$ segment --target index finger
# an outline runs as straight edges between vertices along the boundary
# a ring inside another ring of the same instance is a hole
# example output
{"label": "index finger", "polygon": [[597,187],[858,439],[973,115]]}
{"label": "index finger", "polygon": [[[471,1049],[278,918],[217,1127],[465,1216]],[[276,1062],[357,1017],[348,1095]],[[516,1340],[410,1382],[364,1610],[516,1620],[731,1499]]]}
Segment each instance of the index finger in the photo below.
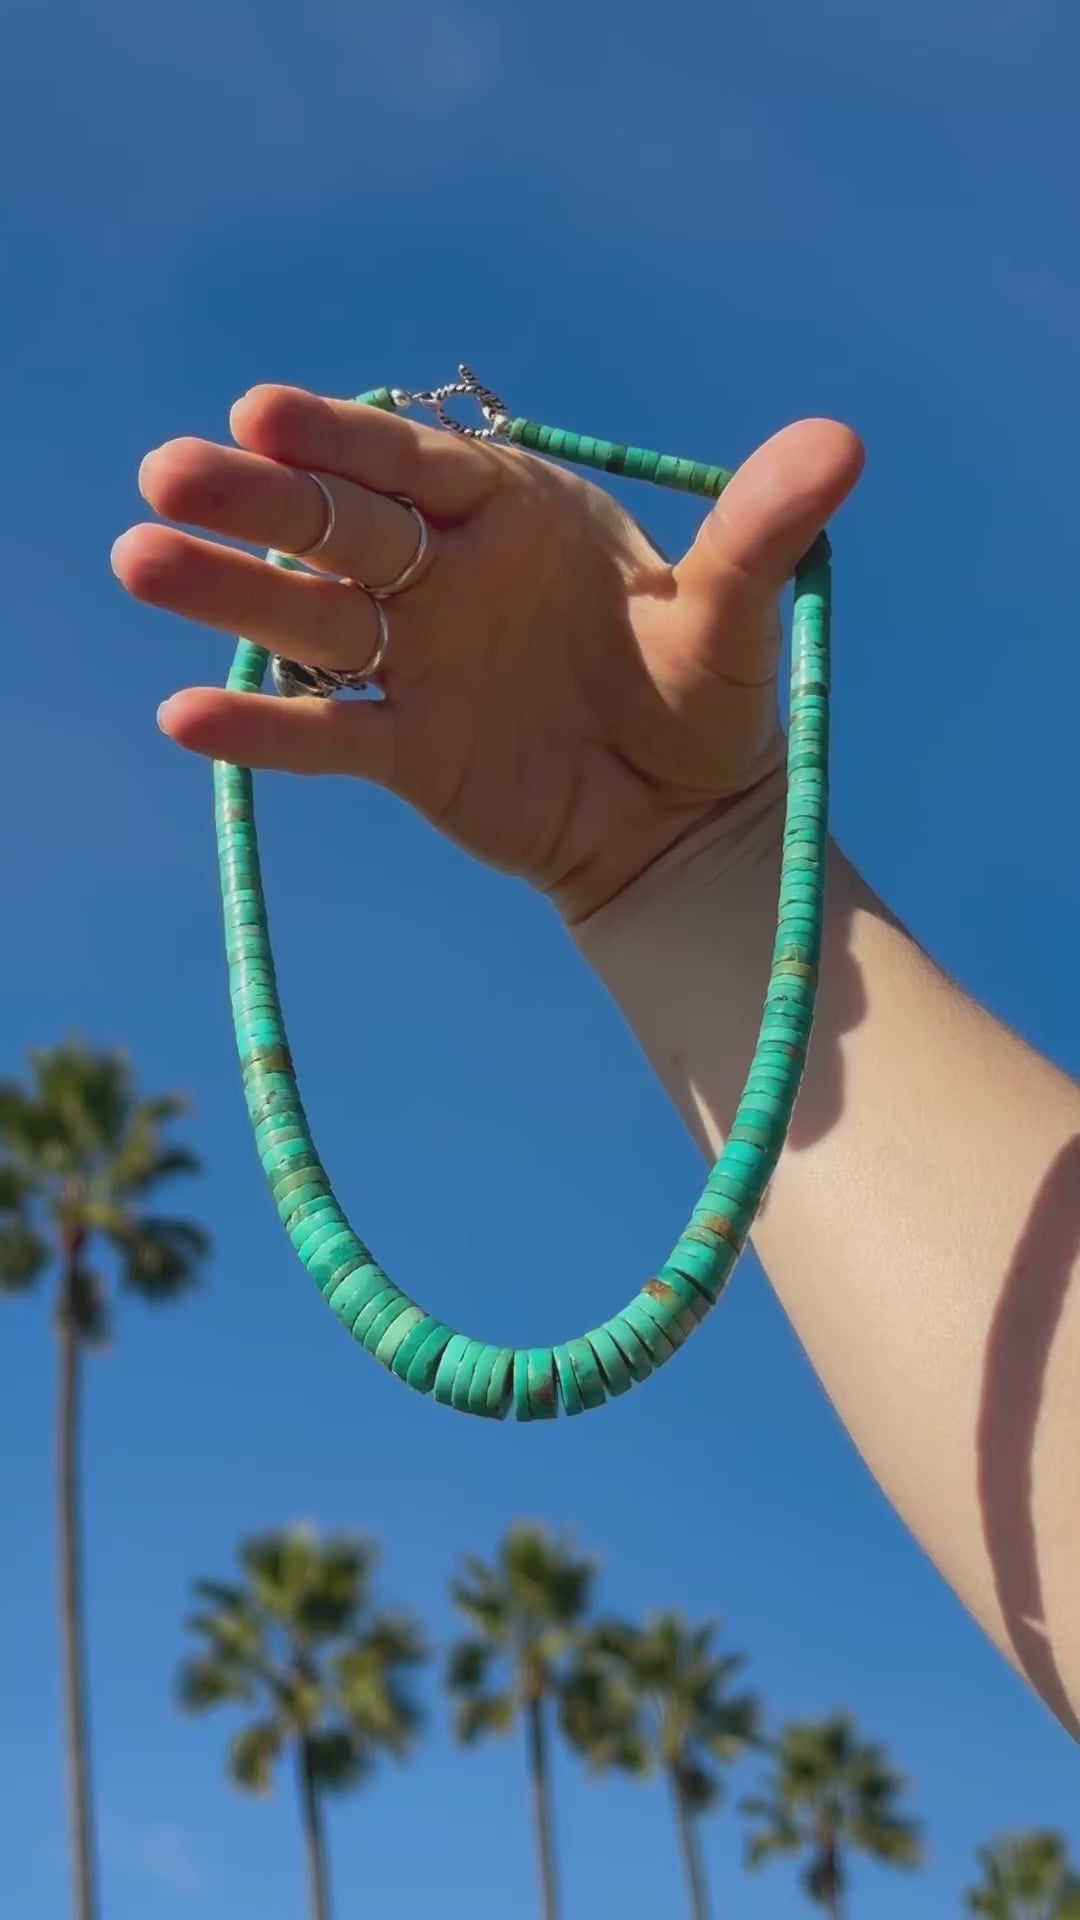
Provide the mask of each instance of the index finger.
{"label": "index finger", "polygon": [[465,519],[485,501],[500,481],[500,452],[487,445],[361,403],[329,399],[290,387],[263,385],[252,388],[231,410],[230,425],[234,440],[245,449],[290,466],[338,475],[378,493],[403,495],[434,520],[448,525]]}

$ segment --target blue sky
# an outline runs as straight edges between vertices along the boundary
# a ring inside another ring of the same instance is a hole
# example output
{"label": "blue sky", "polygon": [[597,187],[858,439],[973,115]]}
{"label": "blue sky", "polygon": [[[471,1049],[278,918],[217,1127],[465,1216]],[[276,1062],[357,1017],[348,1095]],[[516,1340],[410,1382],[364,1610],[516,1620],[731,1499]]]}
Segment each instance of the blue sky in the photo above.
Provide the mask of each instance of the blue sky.
{"label": "blue sky", "polygon": [[[281,1],[7,0],[2,101],[7,689],[1,1071],[71,1028],[130,1047],[147,1090],[184,1086],[208,1173],[184,1200],[214,1231],[217,1255],[201,1297],[173,1312],[121,1308],[115,1350],[92,1365],[86,1423],[89,1630],[106,1920],[289,1920],[301,1911],[300,1853],[289,1781],[269,1805],[237,1800],[220,1777],[224,1726],[180,1722],[169,1703],[188,1578],[224,1570],[240,1534],[300,1517],[374,1533],[384,1544],[383,1590],[448,1635],[445,1580],[462,1548],[488,1552],[511,1516],[544,1518],[602,1556],[601,1603],[719,1615],[777,1718],[849,1706],[910,1774],[932,1853],[920,1886],[860,1872],[854,1915],[955,1915],[973,1847],[998,1825],[1058,1824],[1080,1852],[1076,1752],[977,1634],[884,1504],[836,1423],[750,1257],[710,1326],[663,1376],[595,1421],[524,1430],[471,1425],[401,1393],[336,1332],[279,1233],[249,1141],[227,1023],[207,770],[155,734],[155,704],[175,688],[224,676],[229,643],[125,602],[108,571],[110,541],[139,515],[134,474],[143,451],[178,432],[224,438],[228,404],[253,382],[277,378],[344,395],[378,383],[434,384],[467,358],[520,413],[729,464],[790,418],[826,411],[852,423],[869,446],[867,477],[837,527],[835,829],[876,886],[953,974],[1065,1068],[1080,1073],[1080,1040],[1062,1006],[1077,944],[1074,557],[1079,289],[1075,99],[1080,23],[1066,0],[840,0],[573,6],[416,0],[405,9]],[[612,1010],[536,898],[471,866],[385,797],[346,785],[260,782],[260,820],[286,1009],[316,1137],[356,1221],[402,1284],[489,1338],[549,1341],[606,1310],[673,1239],[702,1169]],[[66,1912],[51,1553],[51,1355],[42,1299],[4,1309],[0,1337],[0,1523],[10,1551],[0,1603],[0,1911],[27,1920]],[[414,1765],[332,1812],[337,1911],[408,1919],[531,1910],[531,1863],[517,1747],[454,1755],[434,1694],[431,1734]],[[568,1762],[557,1778],[567,1920],[680,1912],[674,1837],[656,1790],[586,1784]],[[719,1817],[705,1840],[718,1911],[779,1920],[800,1905],[783,1868],[743,1884],[735,1820]],[[664,545],[690,533],[690,508],[659,496],[640,505]],[[323,925],[308,904],[345,872],[352,905]],[[534,1227],[506,1256],[526,1180]],[[406,1237],[419,1208],[434,1224],[422,1254]]]}

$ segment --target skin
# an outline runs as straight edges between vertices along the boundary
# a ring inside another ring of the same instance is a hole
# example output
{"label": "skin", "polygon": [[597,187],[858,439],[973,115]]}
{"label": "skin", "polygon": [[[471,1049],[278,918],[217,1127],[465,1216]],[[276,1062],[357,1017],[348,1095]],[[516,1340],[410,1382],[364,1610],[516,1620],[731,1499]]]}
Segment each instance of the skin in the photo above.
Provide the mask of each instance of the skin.
{"label": "skin", "polygon": [[[423,576],[391,605],[391,638],[378,702],[286,701],[191,688],[166,701],[159,724],[183,748],[263,768],[356,775],[389,786],[471,854],[547,893],[613,995],[705,1154],[719,1150],[742,1084],[771,952],[783,807],[783,741],[776,716],[780,593],[802,554],[858,481],[863,452],[844,426],[807,420],[772,439],[741,468],[684,557],[670,565],[599,488],[513,450],[462,441],[403,419],[281,388],[255,388],[232,410],[233,449],[178,440],[146,457],[140,485],[155,513],[217,535],[295,552],[320,536],[326,516],[311,470],[332,486],[338,519],[317,578],[267,568],[261,560],[155,523],[125,533],[113,551],[116,574],[135,597],[313,664],[362,668],[376,644],[371,602],[336,576],[378,582],[396,576],[415,548],[415,524],[391,493],[415,499],[433,529]],[[1080,1461],[1080,1090],[954,988],[833,847],[817,1027],[794,1127],[754,1237],[761,1260],[842,1420],[891,1501],[978,1621],[1074,1735],[1080,1735],[1080,1551],[1073,1513]]]}

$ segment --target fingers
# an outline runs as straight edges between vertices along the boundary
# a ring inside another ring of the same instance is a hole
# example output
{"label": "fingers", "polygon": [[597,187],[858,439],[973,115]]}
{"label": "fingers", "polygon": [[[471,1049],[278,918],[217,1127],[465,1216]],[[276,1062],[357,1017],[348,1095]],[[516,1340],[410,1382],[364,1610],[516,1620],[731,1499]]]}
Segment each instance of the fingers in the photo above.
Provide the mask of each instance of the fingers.
{"label": "fingers", "polygon": [[387,703],[366,700],[341,702],[302,698],[285,701],[262,695],[196,688],[176,694],[159,709],[158,724],[170,739],[192,752],[259,770],[272,770],[301,774],[335,774],[356,776],[387,787],[393,780],[396,717]]}
{"label": "fingers", "polygon": [[319,476],[332,501],[333,513],[311,473],[287,467],[267,458],[189,438],[172,441],[145,456],[138,480],[144,499],[163,517],[257,546],[303,556],[327,536],[310,560],[311,566],[376,585],[396,579],[416,553],[417,529],[414,517],[401,503],[338,478]]}
{"label": "fingers", "polygon": [[246,450],[294,467],[339,475],[373,491],[407,496],[428,516],[448,524],[462,520],[481,505],[499,483],[500,452],[484,444],[434,429],[372,407],[317,397],[301,390],[277,386],[254,387],[233,408],[229,422],[234,439]]}
{"label": "fingers", "polygon": [[783,430],[754,453],[729,484],[675,574],[679,588],[707,591],[732,572],[748,577],[770,596],[780,591],[815,538],[855,486],[865,461],[860,441],[849,429],[827,420],[807,420]]}
{"label": "fingers", "polygon": [[[373,657],[380,636],[377,609],[370,597],[354,585],[304,572],[279,570],[255,556],[209,543],[169,528],[149,525],[134,528],[117,540],[111,556],[114,572],[134,598],[231,635],[240,634],[260,646],[308,665],[362,670]],[[394,603],[394,650],[406,654],[418,623],[412,600],[407,593]]]}

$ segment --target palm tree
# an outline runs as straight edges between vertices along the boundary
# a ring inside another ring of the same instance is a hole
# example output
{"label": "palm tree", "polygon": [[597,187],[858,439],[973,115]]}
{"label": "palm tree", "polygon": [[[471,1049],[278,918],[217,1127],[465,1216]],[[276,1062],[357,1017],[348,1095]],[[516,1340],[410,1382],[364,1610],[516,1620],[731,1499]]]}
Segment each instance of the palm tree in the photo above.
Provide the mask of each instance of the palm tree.
{"label": "palm tree", "polygon": [[182,1706],[196,1713],[224,1704],[255,1709],[233,1736],[226,1761],[229,1778],[241,1791],[267,1792],[277,1762],[288,1751],[294,1767],[306,1855],[310,1920],[329,1920],[330,1906],[323,1813],[324,1796],[359,1784],[382,1753],[404,1758],[419,1730],[420,1715],[408,1681],[427,1656],[418,1628],[403,1614],[373,1610],[370,1588],[377,1555],[372,1543],[356,1537],[332,1537],[323,1542],[307,1529],[298,1527],[245,1541],[238,1550],[241,1578],[236,1584],[199,1580],[192,1585],[199,1608],[186,1623],[200,1646],[181,1666],[177,1683]]}
{"label": "palm tree", "polygon": [[778,1855],[806,1855],[802,1884],[809,1900],[824,1909],[832,1920],[841,1920],[847,1879],[845,1855],[849,1849],[894,1866],[913,1867],[920,1863],[921,1849],[918,1824],[900,1815],[896,1807],[906,1783],[890,1766],[879,1744],[861,1742],[849,1717],[838,1714],[822,1722],[791,1725],[783,1729],[773,1749],[771,1770],[762,1795],[744,1801],[740,1810],[757,1823],[747,1842],[746,1863],[753,1868]]}
{"label": "palm tree", "polygon": [[986,1920],[1077,1920],[1080,1915],[1080,1878],[1072,1869],[1064,1840],[1055,1832],[1042,1830],[997,1837],[990,1847],[980,1849],[976,1855],[983,1875],[980,1884],[967,1890],[965,1897],[968,1912],[984,1916]]}
{"label": "palm tree", "polygon": [[76,1040],[60,1048],[34,1051],[29,1056],[29,1085],[0,1083],[0,1293],[25,1292],[50,1267],[56,1274],[53,1321],[58,1363],[55,1440],[58,1579],[66,1734],[66,1764],[75,1920],[93,1920],[98,1908],[89,1761],[83,1640],[78,1458],[81,1363],[85,1351],[104,1345],[109,1331],[108,1269],[127,1287],[151,1303],[173,1299],[193,1283],[209,1245],[203,1231],[190,1222],[145,1210],[159,1184],[168,1177],[198,1171],[194,1155],[164,1142],[162,1130],[185,1110],[178,1096],[139,1101],[124,1054],[94,1052]]}
{"label": "palm tree", "polygon": [[630,1773],[661,1772],[669,1785],[692,1920],[707,1920],[708,1902],[696,1823],[701,1814],[718,1803],[722,1790],[720,1768],[735,1761],[758,1737],[759,1706],[750,1694],[730,1695],[730,1683],[743,1664],[741,1656],[715,1651],[716,1623],[692,1627],[679,1613],[669,1612],[652,1618],[644,1628],[606,1622],[591,1633],[566,1695],[563,1719],[567,1735],[594,1768],[618,1767]]}
{"label": "palm tree", "polygon": [[465,1558],[461,1576],[451,1583],[452,1600],[473,1631],[452,1647],[446,1675],[447,1688],[456,1702],[455,1731],[462,1744],[471,1744],[487,1734],[508,1734],[519,1719],[523,1720],[543,1919],[558,1920],[559,1906],[552,1829],[549,1767],[550,1707],[561,1700],[571,1675],[582,1623],[589,1604],[594,1568],[591,1562],[575,1557],[566,1542],[552,1539],[540,1528],[516,1523],[502,1538],[493,1567],[472,1556]]}

